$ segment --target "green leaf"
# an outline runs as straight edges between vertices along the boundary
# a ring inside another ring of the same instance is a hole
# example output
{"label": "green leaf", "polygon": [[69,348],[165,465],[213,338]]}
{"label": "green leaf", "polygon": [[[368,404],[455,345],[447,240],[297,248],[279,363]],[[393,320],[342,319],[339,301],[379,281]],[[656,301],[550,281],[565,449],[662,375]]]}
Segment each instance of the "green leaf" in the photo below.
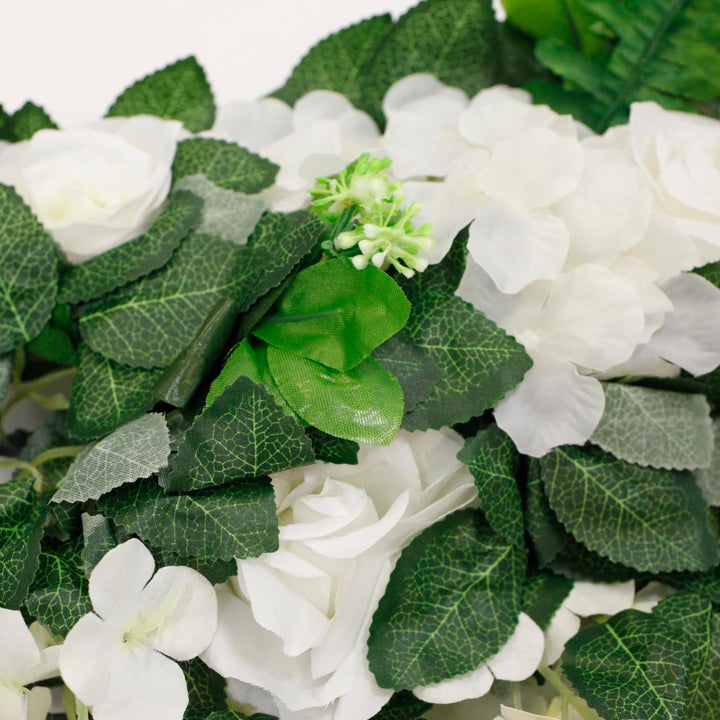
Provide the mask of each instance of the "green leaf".
{"label": "green leaf", "polygon": [[680,629],[654,616],[634,610],[626,610],[610,618],[606,623],[594,625],[583,630],[566,643],[563,659],[563,672],[590,707],[609,720],[630,718],[680,720],[686,717],[684,707],[692,648]]}
{"label": "green leaf", "polygon": [[105,435],[150,409],[154,404],[153,389],[163,370],[134,368],[111,361],[85,347],[81,350],[78,371],[73,384],[69,418],[69,428],[71,436],[81,439],[89,439]]}
{"label": "green leaf", "polygon": [[372,351],[400,330],[406,324],[410,311],[410,305],[397,283],[384,272],[373,266],[359,272],[348,259],[336,258],[308,267],[295,276],[276,305],[273,314],[266,316],[263,323],[253,329],[253,334],[273,346],[296,353],[337,370],[347,371],[369,356]]}
{"label": "green leaf", "polygon": [[403,551],[373,618],[369,642],[369,664],[380,686],[400,690],[425,685],[474,670],[498,651],[515,629],[522,602],[522,584],[524,572],[524,550],[503,541],[477,513],[470,509],[455,513],[426,529]]}
{"label": "green leaf", "polygon": [[273,184],[279,168],[270,161],[233,143],[215,139],[203,138],[186,139],[178,144],[173,165],[173,177],[175,182],[187,176],[203,175],[217,186],[229,190],[250,194],[257,193]]}
{"label": "green leaf", "polygon": [[225,687],[227,681],[198,658],[186,662],[179,663],[185,676],[188,694],[188,707],[196,711],[203,710],[206,714],[215,711],[227,709]]}
{"label": "green leaf", "polygon": [[311,91],[321,89],[334,91],[345,95],[356,107],[361,105],[362,79],[367,72],[367,68],[379,43],[393,23],[389,13],[373,17],[334,33],[318,43],[306,54],[295,68],[283,87],[271,95],[293,106],[300,97]]}
{"label": "green leaf", "polygon": [[69,267],[61,276],[58,301],[72,304],[97,298],[152,272],[162,267],[168,262],[183,239],[200,222],[202,201],[191,193],[178,191],[172,194],[168,204],[146,234],[88,260],[79,265]]}
{"label": "green leaf", "polygon": [[9,387],[12,376],[14,356],[10,353],[0,356],[0,404],[2,403]]}
{"label": "green leaf", "polygon": [[142,114],[151,114],[165,119],[182,121],[188,131],[195,133],[210,129],[215,121],[215,105],[213,96],[204,71],[195,58],[191,56],[180,60],[139,80],[123,92],[115,101],[108,111],[107,116],[130,116]]}
{"label": "green leaf", "polygon": [[94,514],[82,513],[83,545],[82,556],[85,577],[89,578],[92,571],[105,554],[117,545],[116,539],[110,523],[102,514]]}
{"label": "green leaf", "polygon": [[417,698],[410,692],[406,691],[402,691],[394,694],[378,713],[373,716],[372,720],[418,720],[433,706]]}
{"label": "green leaf", "polygon": [[[69,439],[68,428],[68,418],[65,412],[56,412],[51,415],[31,434],[18,456],[21,460],[31,462],[42,453],[54,447],[72,444]],[[43,463],[41,467],[45,483],[50,487],[54,486],[62,481],[73,459],[71,456],[63,458],[56,458]]]}
{"label": "green leaf", "polygon": [[523,607],[523,611],[532,618],[543,631],[547,630],[553,617],[571,591],[574,583],[570,579],[546,572],[540,572],[527,576],[525,584]]}
{"label": "green leaf", "polygon": [[358,457],[359,445],[355,442],[335,437],[321,431],[316,428],[308,427],[305,432],[311,441],[314,455],[318,461],[329,463],[358,465]]}
{"label": "green leaf", "polygon": [[26,102],[21,108],[14,113],[10,119],[12,138],[15,141],[22,141],[30,139],[38,130],[45,129],[56,129],[57,125],[45,111],[42,107],[38,106],[31,102]]}
{"label": "green leaf", "polygon": [[75,541],[55,549],[44,550],[40,555],[38,571],[25,604],[28,612],[50,630],[52,634],[64,637],[83,615],[92,611],[92,605],[88,594],[87,581],[81,569],[82,565],[80,553],[83,539],[79,538]]}
{"label": "green leaf", "polygon": [[465,442],[463,449],[458,454],[458,459],[468,466],[475,480],[482,509],[491,527],[500,535],[514,544],[524,545],[524,528],[522,502],[516,479],[519,466],[519,455],[512,440],[498,426],[493,424]]}
{"label": "green leaf", "polygon": [[559,39],[550,37],[542,39],[537,45],[537,53],[540,60],[555,73],[589,93],[599,102],[600,110],[596,115],[593,129],[602,133],[609,125],[625,121],[631,101],[653,100],[667,107],[690,109],[689,101],[708,101],[720,95],[720,46],[717,41],[720,34],[720,24],[715,0],[636,0],[631,3],[618,3],[611,0],[582,0],[583,7],[597,16],[614,30],[619,39],[608,62],[603,65],[597,64]]}
{"label": "green leaf", "polygon": [[18,194],[12,187],[0,184],[0,353],[5,353],[37,336],[50,318],[57,294],[57,258],[53,241]]}
{"label": "green leaf", "polygon": [[650,469],[628,464],[594,448],[582,449],[571,445],[555,449],[540,460],[542,479],[551,506],[558,518],[578,540],[594,551],[614,561],[652,572],[684,570],[704,570],[718,563],[718,543],[710,523],[708,508],[692,475],[688,472]]}
{"label": "green leaf", "polygon": [[331,435],[365,444],[388,445],[398,431],[403,414],[403,399],[402,390],[396,379],[376,361],[369,358],[345,373],[325,366],[296,354],[270,346],[267,355],[270,370],[280,392],[289,406],[306,422]]}
{"label": "green leaf", "polygon": [[396,377],[403,391],[406,414],[429,395],[442,377],[442,373],[427,351],[415,345],[406,329],[402,329],[374,351],[373,356],[382,366]]}
{"label": "green leaf", "polygon": [[150,545],[163,551],[212,560],[255,557],[278,549],[278,528],[273,489],[267,477],[256,480],[236,482],[196,493],[166,495],[155,481],[149,480],[122,487],[97,501],[99,510],[128,532],[136,534]]}
{"label": "green leaf", "polygon": [[314,462],[311,444],[300,425],[279,406],[263,386],[242,375],[198,416],[185,434],[185,440],[171,461],[169,474],[165,487],[170,491],[200,489],[224,484],[234,480],[246,480]]}
{"label": "green leaf", "polygon": [[412,410],[405,420],[405,427],[411,430],[437,428],[466,421],[492,407],[520,382],[532,363],[522,346],[469,304],[458,297],[434,291],[421,296],[415,300],[407,328],[414,343],[427,351],[444,376],[429,396]]}
{"label": "green leaf", "polygon": [[11,127],[10,122],[10,117],[0,104],[0,140],[11,141],[13,140]]}
{"label": "green leaf", "polygon": [[678,470],[704,468],[710,466],[713,446],[713,435],[709,404],[702,394],[685,394],[614,383],[604,383],[605,409],[600,422],[589,440],[616,457],[639,465]]}
{"label": "green leaf", "polygon": [[716,417],[712,419],[713,442],[712,446],[711,463],[709,467],[705,469],[699,469],[694,473],[699,486],[707,502],[712,506],[720,506],[720,418]]}
{"label": "green leaf", "polygon": [[207,234],[240,244],[244,244],[268,206],[265,200],[255,195],[248,195],[219,187],[202,175],[185,176],[175,183],[176,192],[182,190],[189,191],[203,200],[201,220],[196,230],[197,234]]}
{"label": "green leaf", "polygon": [[147,478],[167,465],[170,448],[168,429],[163,414],[151,413],[125,424],[97,443],[83,451],[70,468],[62,484],[52,498],[53,502],[80,502],[97,498],[123,484],[133,482],[140,478]]}
{"label": "green leaf", "polygon": [[469,96],[494,83],[498,58],[497,26],[491,0],[425,0],[409,10],[385,36],[376,53],[363,69],[364,107],[379,120],[382,100],[388,88],[399,79],[414,73],[431,73],[444,83],[462,88]]}
{"label": "green leaf", "polygon": [[38,568],[44,522],[47,511],[47,503],[43,502],[33,488],[33,479],[13,479],[0,485],[0,608],[19,609],[23,603]]}
{"label": "green leaf", "polygon": [[37,336],[26,345],[26,351],[55,363],[63,365],[74,365],[77,360],[77,352],[71,338],[68,334],[51,323],[47,323]]}

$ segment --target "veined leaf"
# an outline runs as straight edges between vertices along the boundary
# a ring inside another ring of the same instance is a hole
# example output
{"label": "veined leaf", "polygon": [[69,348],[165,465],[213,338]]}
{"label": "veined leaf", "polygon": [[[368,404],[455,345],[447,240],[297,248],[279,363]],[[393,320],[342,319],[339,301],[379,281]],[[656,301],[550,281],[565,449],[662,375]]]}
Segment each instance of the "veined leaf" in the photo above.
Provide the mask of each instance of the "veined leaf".
{"label": "veined leaf", "polygon": [[85,577],[89,578],[92,571],[97,564],[107,552],[117,545],[116,539],[110,522],[101,514],[94,514],[82,513],[83,545],[82,556]]}
{"label": "veined leaf", "polygon": [[391,698],[376,715],[373,716],[372,720],[419,720],[432,706],[428,703],[422,701],[417,698],[409,691],[402,691],[394,694]]}
{"label": "veined leaf", "polygon": [[568,578],[546,572],[538,572],[527,577],[525,584],[523,606],[523,611],[530,616],[543,631],[547,630],[553,617],[571,591],[574,583]]}
{"label": "veined leaf", "polygon": [[306,433],[312,444],[313,452],[317,460],[328,463],[345,464],[357,465],[359,446],[356,442],[335,437],[321,431],[316,428],[308,427]]}
{"label": "veined leaf", "polygon": [[474,670],[496,653],[514,631],[521,608],[524,567],[524,549],[503,541],[474,510],[461,510],[426,529],[405,548],[392,574],[385,593],[373,618],[369,642],[369,664],[379,685],[399,690],[415,688]]}
{"label": "veined leaf", "polygon": [[190,56],[167,66],[162,69],[139,80],[123,92],[116,100],[108,111],[107,116],[129,116],[141,114],[150,114],[166,119],[180,120],[190,132],[197,133],[212,127],[215,117],[215,108],[214,99],[203,69],[194,57]]}
{"label": "veined leaf", "polygon": [[2,404],[5,395],[7,391],[12,377],[13,363],[14,362],[12,354],[9,353],[0,357],[0,404]]}
{"label": "veined leaf", "polygon": [[601,133],[611,124],[625,120],[630,102],[638,100],[654,100],[667,107],[691,109],[690,101],[708,101],[720,95],[720,21],[715,0],[634,0],[628,4],[608,0],[582,0],[582,5],[612,28],[619,39],[606,66],[598,65],[559,39],[550,37],[539,41],[537,48],[538,57],[547,67],[592,95],[600,103],[600,110],[596,115],[593,129]]}
{"label": "veined leaf", "polygon": [[10,123],[12,138],[16,142],[30,139],[38,130],[45,129],[56,129],[57,125],[51,118],[43,108],[31,102],[27,102],[11,116]]}
{"label": "veined leaf", "polygon": [[713,435],[713,446],[710,466],[705,469],[700,469],[695,472],[695,476],[706,500],[712,506],[720,506],[720,418],[715,417],[712,421]]}
{"label": "veined leaf", "polygon": [[7,352],[37,336],[50,318],[57,294],[57,258],[53,241],[29,208],[12,187],[0,184],[0,353]]}

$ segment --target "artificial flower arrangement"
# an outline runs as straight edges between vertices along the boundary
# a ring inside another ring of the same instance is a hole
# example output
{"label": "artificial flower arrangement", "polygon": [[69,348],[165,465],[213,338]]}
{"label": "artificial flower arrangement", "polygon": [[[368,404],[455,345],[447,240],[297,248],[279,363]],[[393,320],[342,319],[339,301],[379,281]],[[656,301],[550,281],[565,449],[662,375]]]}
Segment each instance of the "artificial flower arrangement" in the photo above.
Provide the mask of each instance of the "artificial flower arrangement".
{"label": "artificial flower arrangement", "polygon": [[[3,466],[15,472],[0,488],[0,719],[36,720],[65,713],[70,720],[415,720],[420,719],[715,720],[720,709],[720,586],[717,514],[720,496],[720,134],[720,15],[714,1],[506,0],[507,22],[496,21],[489,0],[425,0],[396,22],[384,14],[356,24],[317,44],[272,97],[216,109],[204,72],[192,57],[145,77],[120,95],[104,119],[83,128],[57,129],[45,111],[31,102],[10,116],[0,110],[0,377],[3,417],[28,397],[50,411],[42,426],[2,435]],[[56,388],[72,378],[69,396]]]}

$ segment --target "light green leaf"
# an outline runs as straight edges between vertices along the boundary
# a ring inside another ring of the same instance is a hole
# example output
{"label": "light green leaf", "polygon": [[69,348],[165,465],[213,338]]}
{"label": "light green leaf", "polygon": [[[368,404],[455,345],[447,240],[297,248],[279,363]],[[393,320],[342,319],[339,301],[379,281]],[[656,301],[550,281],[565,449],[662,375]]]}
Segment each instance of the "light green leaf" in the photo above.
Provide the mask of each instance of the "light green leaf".
{"label": "light green leaf", "polygon": [[407,329],[414,343],[427,351],[444,376],[429,396],[413,409],[405,419],[404,426],[411,430],[437,428],[466,421],[492,407],[520,382],[532,363],[522,346],[469,304],[458,297],[436,291],[415,298]]}
{"label": "light green leaf", "polygon": [[178,144],[173,166],[173,177],[175,182],[187,176],[203,175],[217,186],[232,191],[252,194],[257,193],[273,184],[279,168],[270,161],[235,144],[221,140],[206,138],[195,138],[182,141]]}
{"label": "light green leaf", "polygon": [[202,201],[190,192],[176,192],[171,195],[167,206],[147,232],[143,235],[64,271],[60,279],[59,302],[72,304],[97,298],[152,272],[164,266],[187,235],[200,222]]}
{"label": "light green leaf", "polygon": [[91,499],[95,499],[121,485],[151,476],[167,465],[170,452],[169,433],[163,415],[152,412],[122,426],[94,445],[86,449],[72,464],[62,484],[52,498],[53,502],[81,502]]}
{"label": "light green leaf", "polygon": [[337,258],[313,265],[303,270],[294,277],[276,305],[273,314],[266,316],[263,322],[253,330],[253,334],[276,347],[293,352],[337,370],[346,371],[360,363],[377,347],[398,332],[406,324],[411,306],[397,283],[384,272],[373,266],[359,272],[348,259]]}
{"label": "light green leaf", "polygon": [[594,448],[583,449],[573,446],[564,446],[554,450],[540,460],[542,480],[551,506],[561,523],[581,542],[594,551],[616,562],[631,566],[639,570],[653,572],[691,570],[704,570],[718,563],[718,543],[710,521],[709,510],[693,477],[689,472],[651,469],[629,464]]}
{"label": "light green leaf", "polygon": [[25,604],[28,612],[50,630],[52,634],[64,637],[83,615],[92,611],[92,605],[88,594],[87,581],[82,571],[82,561],[80,553],[82,546],[82,539],[78,538],[74,541],[41,553],[38,571]]}
{"label": "light green leaf", "polygon": [[190,132],[197,133],[211,128],[215,118],[215,108],[214,99],[203,69],[194,57],[191,56],[180,60],[136,82],[119,96],[108,111],[107,116],[129,116],[143,114],[150,114],[166,119],[180,120]]}
{"label": "light green leaf", "polygon": [[498,651],[515,629],[522,602],[522,585],[525,567],[524,549],[505,542],[497,536],[479,514],[472,510],[464,510],[455,513],[426,529],[405,548],[392,574],[385,593],[374,615],[370,631],[368,661],[378,683],[384,688],[411,689],[475,670]]}
{"label": "light green leaf", "polygon": [[703,495],[710,506],[720,506],[720,418],[716,417],[712,419],[713,444],[711,459],[711,463],[709,467],[705,469],[699,469],[694,473]]}
{"label": "light green leaf", "polygon": [[720,46],[717,41],[720,34],[720,20],[717,14],[716,0],[638,0],[632,3],[619,3],[612,0],[582,0],[583,7],[598,17],[614,30],[619,39],[607,64],[596,64],[581,53],[557,38],[548,37],[538,42],[537,51],[539,59],[554,72],[591,94],[600,104],[592,129],[602,133],[609,125],[625,121],[631,101],[654,100],[667,107],[692,109],[688,101],[708,101],[720,95]]}
{"label": "light green leaf", "polygon": [[543,631],[547,630],[553,617],[571,591],[574,583],[571,579],[546,572],[537,572],[527,577],[525,582],[523,606],[523,611],[532,618]]}
{"label": "light green leaf", "polygon": [[214,560],[255,557],[278,549],[278,528],[273,488],[268,478],[262,478],[257,480],[236,482],[196,493],[166,495],[155,481],[149,480],[124,486],[99,500],[98,507],[103,514],[111,518],[128,532],[137,534],[140,538],[159,550],[183,555]]}
{"label": "light green leaf", "polygon": [[12,376],[14,356],[9,353],[4,355],[0,356],[0,404],[2,403],[9,387]]}
{"label": "light green leaf", "polygon": [[468,466],[475,480],[481,507],[491,527],[500,535],[510,542],[524,546],[524,528],[522,502],[516,479],[519,466],[519,455],[512,440],[496,425],[492,425],[466,441],[464,447],[458,454],[458,459]]}
{"label": "light green leaf", "polygon": [[619,458],[639,465],[678,470],[704,468],[710,466],[713,444],[713,435],[708,402],[702,394],[686,394],[615,383],[604,383],[606,408],[600,422],[589,440]]}
{"label": "light green leaf", "polygon": [[363,70],[364,108],[381,120],[380,108],[386,91],[395,81],[414,73],[431,73],[444,83],[462,88],[471,96],[494,82],[498,64],[497,24],[491,0],[425,0],[409,10],[384,37],[383,42]]}
{"label": "light green leaf", "polygon": [[97,564],[107,552],[116,546],[117,542],[110,522],[101,514],[94,514],[82,513],[82,520],[83,540],[84,546],[82,552],[82,557],[85,577],[89,578],[92,571]]}
{"label": "light green leaf", "polygon": [[162,375],[162,370],[134,368],[111,361],[85,347],[81,352],[77,375],[73,384],[69,416],[69,428],[72,438],[89,439],[105,435],[148,410],[154,405],[153,388]]}
{"label": "light green leaf", "polygon": [[57,294],[57,259],[53,241],[18,194],[12,187],[0,184],[0,353],[7,352],[37,336],[50,318]]}
{"label": "light green leaf", "polygon": [[685,704],[692,648],[683,632],[672,624],[636,610],[626,610],[612,617],[605,623],[591,626],[583,630],[567,642],[563,658],[563,671],[583,699],[604,718],[611,720],[631,718],[661,720],[682,720],[686,719]]}
{"label": "light green leaf", "polygon": [[402,390],[396,379],[376,361],[369,358],[345,373],[325,366],[290,352],[270,346],[267,352],[269,367],[278,389],[294,412],[311,425],[331,435],[360,443],[376,445],[386,445],[390,443],[398,431],[403,414],[403,397]]}
{"label": "light green leaf", "polygon": [[169,476],[164,484],[168,491],[196,490],[223,484],[236,480],[248,480],[313,462],[314,458],[310,442],[300,425],[279,406],[265,388],[242,375],[195,419],[176,455],[171,459]]}
{"label": "light green leaf", "polygon": [[201,221],[196,229],[196,233],[211,235],[240,244],[244,244],[262,215],[268,208],[267,202],[259,197],[220,188],[203,175],[183,176],[175,185],[176,191],[186,190],[201,198],[203,202]]}
{"label": "light green leaf", "polygon": [[341,93],[357,106],[361,106],[361,92],[362,80],[367,70],[367,66],[380,42],[393,23],[389,13],[373,17],[334,33],[318,43],[306,54],[295,68],[284,86],[271,95],[291,105],[308,92],[319,89],[329,90]]}
{"label": "light green leaf", "polygon": [[14,113],[10,119],[12,138],[15,141],[22,141],[30,139],[38,130],[45,129],[56,129],[57,125],[42,107],[38,106],[33,103],[28,101],[19,109]]}
{"label": "light green leaf", "polygon": [[23,603],[38,568],[43,525],[47,512],[47,503],[41,500],[33,488],[33,479],[13,479],[0,485],[0,608],[19,609]]}

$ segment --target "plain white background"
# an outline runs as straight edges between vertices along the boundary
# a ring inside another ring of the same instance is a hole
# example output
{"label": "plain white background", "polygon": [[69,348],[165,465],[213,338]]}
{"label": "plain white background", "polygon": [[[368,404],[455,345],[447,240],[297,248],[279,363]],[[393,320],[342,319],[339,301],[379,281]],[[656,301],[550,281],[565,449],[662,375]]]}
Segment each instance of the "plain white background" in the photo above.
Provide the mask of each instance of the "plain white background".
{"label": "plain white background", "polygon": [[219,104],[262,96],[281,86],[299,59],[313,44],[330,33],[372,15],[390,11],[396,18],[419,0],[120,0],[0,0],[2,19],[0,26],[0,103],[11,112],[29,99],[43,106],[62,127],[91,121],[103,115],[114,99],[129,83],[179,58],[194,53],[206,71]]}

